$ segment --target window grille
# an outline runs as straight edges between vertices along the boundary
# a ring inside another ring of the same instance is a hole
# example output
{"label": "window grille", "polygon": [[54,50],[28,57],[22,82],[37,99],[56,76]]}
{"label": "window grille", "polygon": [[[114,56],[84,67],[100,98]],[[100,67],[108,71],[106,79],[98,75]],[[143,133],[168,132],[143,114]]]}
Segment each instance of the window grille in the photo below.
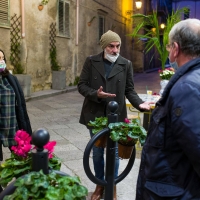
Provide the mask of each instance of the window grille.
{"label": "window grille", "polygon": [[104,16],[99,16],[99,40],[101,37],[103,33],[104,35],[105,29],[105,20]]}
{"label": "window grille", "polygon": [[9,0],[0,0],[0,25],[10,25],[10,21],[9,10]]}
{"label": "window grille", "polygon": [[69,19],[69,14],[70,10],[69,7],[70,7],[69,3],[63,0],[59,0],[58,11],[58,29],[59,33],[57,33],[61,36],[71,37],[70,36]]}

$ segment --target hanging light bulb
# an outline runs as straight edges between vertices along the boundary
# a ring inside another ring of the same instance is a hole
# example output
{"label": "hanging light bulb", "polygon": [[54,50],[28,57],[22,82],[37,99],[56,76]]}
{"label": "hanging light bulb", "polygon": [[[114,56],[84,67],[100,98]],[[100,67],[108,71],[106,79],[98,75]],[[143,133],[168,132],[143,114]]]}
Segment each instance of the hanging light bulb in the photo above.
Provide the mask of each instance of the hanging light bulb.
{"label": "hanging light bulb", "polygon": [[164,29],[165,28],[165,24],[163,22],[160,26],[161,29]]}
{"label": "hanging light bulb", "polygon": [[142,5],[142,1],[141,0],[137,0],[135,1],[136,7],[138,10],[141,9]]}

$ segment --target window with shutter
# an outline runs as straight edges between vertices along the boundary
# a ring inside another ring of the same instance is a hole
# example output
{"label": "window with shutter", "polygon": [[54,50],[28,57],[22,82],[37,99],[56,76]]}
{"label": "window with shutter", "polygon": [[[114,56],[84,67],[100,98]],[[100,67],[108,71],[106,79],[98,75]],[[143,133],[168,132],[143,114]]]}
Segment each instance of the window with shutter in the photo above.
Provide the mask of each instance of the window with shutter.
{"label": "window with shutter", "polygon": [[9,0],[0,0],[0,25],[3,26],[8,25],[6,26],[10,25],[10,21],[9,10]]}
{"label": "window with shutter", "polygon": [[69,14],[70,10],[69,9],[70,5],[67,1],[63,0],[59,0],[58,11],[58,29],[59,33],[57,33],[61,36],[70,37],[69,18]]}
{"label": "window with shutter", "polygon": [[99,41],[102,35],[103,33],[104,35],[105,29],[105,17],[103,16],[99,16]]}

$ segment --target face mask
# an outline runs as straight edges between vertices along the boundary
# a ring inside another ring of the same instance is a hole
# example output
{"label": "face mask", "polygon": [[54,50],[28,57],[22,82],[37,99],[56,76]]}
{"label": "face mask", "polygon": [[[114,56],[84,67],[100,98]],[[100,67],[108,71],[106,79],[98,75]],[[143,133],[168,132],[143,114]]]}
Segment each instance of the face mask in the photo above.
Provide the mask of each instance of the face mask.
{"label": "face mask", "polygon": [[3,60],[1,61],[0,62],[0,72],[3,72],[5,70],[6,66],[5,61]]}
{"label": "face mask", "polygon": [[173,63],[169,62],[170,65],[175,71],[178,70],[178,65],[176,61],[172,62]]}
{"label": "face mask", "polygon": [[114,63],[117,59],[119,55],[119,53],[116,54],[118,55],[114,55],[108,54],[105,50],[104,52],[105,54],[105,58],[112,63]]}

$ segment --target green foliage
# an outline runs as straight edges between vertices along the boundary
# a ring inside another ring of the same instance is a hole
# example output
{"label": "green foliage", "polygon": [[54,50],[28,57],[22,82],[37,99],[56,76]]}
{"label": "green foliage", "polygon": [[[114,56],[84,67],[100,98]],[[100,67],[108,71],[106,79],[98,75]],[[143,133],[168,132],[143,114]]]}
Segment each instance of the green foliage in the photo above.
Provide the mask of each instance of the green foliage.
{"label": "green foliage", "polygon": [[[174,25],[175,24],[181,20],[181,14],[185,12],[186,12],[186,7],[181,9],[174,12],[173,10],[172,14],[167,16],[166,22],[166,26],[163,31],[159,26],[159,19],[157,11],[153,11],[153,14],[150,15],[136,14],[132,16],[135,27],[132,33],[133,34],[129,34],[130,36],[135,37],[139,39],[148,39],[145,43],[145,50],[147,54],[154,46],[156,48],[159,54],[161,63],[162,65],[162,69],[165,69],[165,65],[168,55],[168,51],[166,50],[166,46],[168,43],[168,36],[171,29]],[[141,33],[144,32],[144,34]]]}
{"label": "green foliage", "polygon": [[95,134],[107,127],[109,127],[110,131],[110,138],[114,141],[118,142],[125,144],[131,143],[135,143],[139,140],[142,146],[143,145],[145,141],[146,137],[146,130],[141,126],[139,121],[138,119],[134,119],[129,122],[131,123],[120,122],[112,123],[108,124],[108,118],[106,117],[98,117],[100,118],[95,118],[95,120],[88,123],[88,125],[92,127],[92,132]]}
{"label": "green foliage", "polygon": [[21,46],[19,42],[13,43],[15,42],[11,41],[11,52],[10,59],[11,63],[14,67],[13,72],[15,74],[23,74],[24,70],[24,68],[21,63],[20,60],[20,46]]}
{"label": "green foliage", "polygon": [[[23,158],[19,156],[18,156],[12,152],[10,158],[5,160],[5,162],[0,165],[0,185],[4,186],[3,187],[7,186],[7,185],[13,178],[17,178],[31,171],[31,165],[32,161],[31,154],[29,151],[27,158]],[[54,155],[53,158],[49,159],[49,168],[52,169],[56,170],[60,170],[61,164],[61,162],[59,158]]]}
{"label": "green foliage", "polygon": [[139,125],[139,121],[137,119],[133,119],[131,122],[131,123],[120,122],[114,123],[110,123],[108,127],[109,127],[111,131],[110,132],[110,138],[114,141],[120,141],[120,143],[127,144],[132,142],[136,144],[138,139],[142,146],[144,144],[146,137],[146,131],[143,127]]}
{"label": "green foliage", "polygon": [[41,171],[39,172],[31,172],[23,177],[18,178],[15,183],[14,185],[17,187],[13,194],[4,197],[4,200],[25,200],[29,199],[46,200],[80,200],[84,200],[88,193],[88,189],[80,184],[80,179],[77,177],[66,176],[62,176],[53,172],[50,173],[46,175]]}
{"label": "green foliage", "polygon": [[78,85],[78,84],[80,77],[78,76],[76,76],[73,84],[71,83],[70,82],[69,86],[73,86],[74,84],[74,86]]}
{"label": "green foliage", "polygon": [[51,67],[53,71],[59,71],[61,68],[62,67],[58,64],[57,59],[57,52],[55,47],[51,49],[50,50],[50,57]]}
{"label": "green foliage", "polygon": [[13,73],[16,74],[23,74],[24,70],[24,69],[21,63],[16,63],[14,66]]}
{"label": "green foliage", "polygon": [[77,85],[79,81],[80,77],[78,76],[76,76],[74,81],[74,85]]}
{"label": "green foliage", "polygon": [[94,121],[91,121],[88,123],[89,124],[87,125],[92,127],[92,131],[94,135],[95,134],[97,133],[108,126],[108,118],[106,117],[96,117]]}

